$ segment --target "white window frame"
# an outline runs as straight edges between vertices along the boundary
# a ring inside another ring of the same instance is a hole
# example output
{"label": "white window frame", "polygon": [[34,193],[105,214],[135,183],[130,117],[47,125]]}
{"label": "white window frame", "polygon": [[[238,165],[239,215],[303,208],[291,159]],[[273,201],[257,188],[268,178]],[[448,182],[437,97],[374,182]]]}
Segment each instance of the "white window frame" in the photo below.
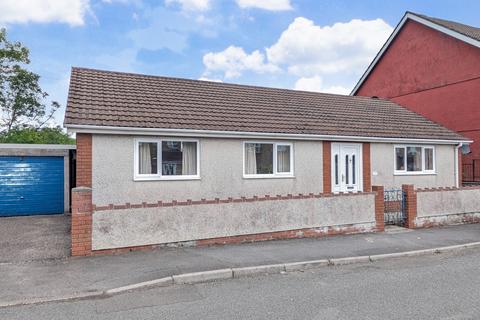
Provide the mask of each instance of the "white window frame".
{"label": "white window frame", "polygon": [[[200,141],[197,139],[171,138],[135,138],[134,143],[134,181],[144,181],[167,180],[196,180],[200,179]],[[197,175],[162,175],[162,142],[166,141],[187,142],[195,142],[197,146],[196,154],[197,158],[196,160],[197,166]],[[157,174],[139,174],[139,143],[157,143]]]}
{"label": "white window frame", "polygon": [[[394,167],[394,175],[432,175],[436,174],[436,150],[435,146],[431,145],[411,145],[394,145],[393,151],[394,157],[393,161]],[[413,148],[417,147],[421,148],[421,157],[422,171],[407,171],[407,147],[413,147]],[[404,159],[405,163],[404,166],[405,170],[397,170],[396,148],[404,148]],[[433,170],[425,170],[425,149],[433,149]]]}
{"label": "white window frame", "polygon": [[[242,154],[243,158],[242,163],[243,161],[243,178],[249,179],[262,178],[294,178],[294,148],[293,143],[289,142],[273,141],[243,141],[243,150]],[[246,144],[250,143],[255,144],[273,144],[273,174],[245,174],[245,152]],[[277,146],[290,146],[290,172],[277,172]]]}

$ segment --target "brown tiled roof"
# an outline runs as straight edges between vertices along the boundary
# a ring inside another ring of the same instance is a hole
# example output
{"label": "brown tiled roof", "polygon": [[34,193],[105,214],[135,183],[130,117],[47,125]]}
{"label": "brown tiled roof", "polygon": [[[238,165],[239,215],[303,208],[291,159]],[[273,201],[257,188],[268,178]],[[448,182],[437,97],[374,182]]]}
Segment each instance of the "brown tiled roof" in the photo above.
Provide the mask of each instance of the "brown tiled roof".
{"label": "brown tiled roof", "polygon": [[144,128],[183,129],[247,132],[353,136],[399,138],[461,140],[465,138],[390,101],[381,99],[290,90],[192,80],[78,68],[73,67],[64,125],[85,125]]}
{"label": "brown tiled roof", "polygon": [[409,12],[412,14],[427,20],[441,26],[459,33],[476,40],[480,41],[480,28],[471,26],[456,22],[437,18],[430,17],[425,15]]}

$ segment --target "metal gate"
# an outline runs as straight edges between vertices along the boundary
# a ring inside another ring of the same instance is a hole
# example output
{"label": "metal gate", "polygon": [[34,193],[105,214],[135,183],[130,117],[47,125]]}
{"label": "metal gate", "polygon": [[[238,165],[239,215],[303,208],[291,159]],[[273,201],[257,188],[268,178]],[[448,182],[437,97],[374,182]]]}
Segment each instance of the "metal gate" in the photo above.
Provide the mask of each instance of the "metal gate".
{"label": "metal gate", "polygon": [[385,225],[395,225],[404,226],[406,221],[406,209],[405,201],[406,203],[405,194],[401,189],[390,189],[388,190],[384,190],[384,219]]}

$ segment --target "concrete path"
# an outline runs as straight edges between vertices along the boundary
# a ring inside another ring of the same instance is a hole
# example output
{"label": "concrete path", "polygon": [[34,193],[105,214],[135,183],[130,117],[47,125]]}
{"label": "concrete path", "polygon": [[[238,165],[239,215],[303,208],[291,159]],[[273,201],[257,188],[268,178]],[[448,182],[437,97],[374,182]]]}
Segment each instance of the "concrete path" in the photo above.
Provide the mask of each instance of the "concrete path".
{"label": "concrete path", "polygon": [[246,244],[197,248],[165,248],[147,252],[134,252],[122,255],[81,258],[69,258],[53,260],[22,262],[8,262],[0,265],[0,305],[12,304],[80,295],[184,273],[239,267],[284,263],[300,261],[371,255],[441,247],[480,241],[480,224],[472,224],[394,233],[365,234],[308,239],[263,242]]}
{"label": "concrete path", "polygon": [[65,258],[69,255],[70,249],[70,216],[62,214],[58,215],[32,216],[10,217],[0,217],[0,263],[21,262],[36,260],[53,259],[60,259]]}

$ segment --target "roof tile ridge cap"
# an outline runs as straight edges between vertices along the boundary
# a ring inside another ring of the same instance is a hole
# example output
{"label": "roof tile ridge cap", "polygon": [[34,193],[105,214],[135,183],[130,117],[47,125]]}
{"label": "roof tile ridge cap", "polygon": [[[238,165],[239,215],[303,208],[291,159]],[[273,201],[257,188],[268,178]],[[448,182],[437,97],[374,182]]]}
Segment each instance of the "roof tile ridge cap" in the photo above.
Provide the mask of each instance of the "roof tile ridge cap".
{"label": "roof tile ridge cap", "polygon": [[458,33],[464,35],[473,39],[476,39],[471,36],[450,26],[444,25],[444,23],[451,23],[466,27],[475,29],[479,31],[480,33],[480,27],[478,27],[462,23],[457,21],[449,20],[441,18],[433,17],[423,14],[416,13],[411,11],[406,11],[406,14],[411,14],[426,20],[437,25]]}

